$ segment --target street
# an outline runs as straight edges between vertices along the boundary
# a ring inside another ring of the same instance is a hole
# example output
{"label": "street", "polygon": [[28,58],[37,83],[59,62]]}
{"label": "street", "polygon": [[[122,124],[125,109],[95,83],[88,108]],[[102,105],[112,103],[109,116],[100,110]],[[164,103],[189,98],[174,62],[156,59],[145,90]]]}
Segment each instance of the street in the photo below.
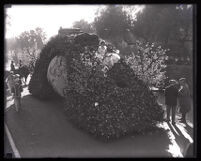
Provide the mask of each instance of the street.
{"label": "street", "polygon": [[[193,142],[192,135],[193,137],[192,129],[189,125],[188,129],[183,123],[177,123],[176,127],[165,122],[160,125],[166,132],[161,131],[143,136],[129,136],[110,143],[104,143],[97,140],[90,135],[72,125],[67,119],[63,110],[63,101],[41,101],[33,97],[28,92],[27,86],[23,92],[22,107],[18,113],[13,107],[11,98],[8,102],[5,114],[5,121],[11,133],[17,148],[22,158],[31,157],[35,158],[42,157],[173,157],[182,157],[186,147],[190,142]],[[9,149],[5,145],[5,149]]]}

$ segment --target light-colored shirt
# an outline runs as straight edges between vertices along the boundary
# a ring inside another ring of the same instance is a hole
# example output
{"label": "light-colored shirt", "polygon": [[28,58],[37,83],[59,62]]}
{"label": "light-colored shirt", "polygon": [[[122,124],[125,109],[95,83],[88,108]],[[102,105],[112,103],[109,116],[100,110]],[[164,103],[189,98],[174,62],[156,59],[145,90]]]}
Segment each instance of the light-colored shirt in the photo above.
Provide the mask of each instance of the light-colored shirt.
{"label": "light-colored shirt", "polygon": [[99,55],[104,56],[107,50],[107,47],[105,46],[99,46],[98,50],[98,54],[101,54]]}
{"label": "light-colored shirt", "polygon": [[8,76],[6,80],[6,82],[8,85],[9,89],[10,89],[14,86],[15,82],[14,77],[12,74]]}
{"label": "light-colored shirt", "polygon": [[110,67],[111,67],[120,60],[120,56],[118,54],[114,53],[107,53],[107,54],[104,60],[104,64]]}

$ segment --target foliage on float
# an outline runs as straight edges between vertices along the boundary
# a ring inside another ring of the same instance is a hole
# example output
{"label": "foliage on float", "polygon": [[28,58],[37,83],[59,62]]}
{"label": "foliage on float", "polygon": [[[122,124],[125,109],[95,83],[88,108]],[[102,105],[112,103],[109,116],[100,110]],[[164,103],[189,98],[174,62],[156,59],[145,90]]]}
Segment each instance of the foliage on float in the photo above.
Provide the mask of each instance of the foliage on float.
{"label": "foliage on float", "polygon": [[127,64],[125,60],[121,60],[111,68],[108,68],[100,59],[96,58],[95,53],[86,52],[73,60],[77,63],[72,63],[71,68],[72,73],[70,78],[73,88],[68,88],[66,93],[65,110],[68,119],[76,125],[97,137],[106,140],[115,139],[130,133],[141,134],[146,132],[156,127],[156,124],[163,120],[163,110],[158,104],[155,97],[144,82],[137,77],[131,67]]}
{"label": "foliage on float", "polygon": [[56,55],[60,55],[64,56],[66,60],[68,85],[65,89],[65,109],[67,117],[72,123],[95,136],[105,140],[115,139],[130,133],[144,133],[155,127],[158,122],[162,121],[163,115],[163,110],[158,104],[155,97],[149,89],[146,83],[139,79],[129,62],[122,59],[112,67],[107,66],[107,64],[103,63],[103,60],[96,56],[97,47],[98,43],[93,43],[87,42],[82,39],[75,43],[75,38],[72,42],[68,37],[57,36],[50,41],[43,49],[37,62],[29,87],[30,92],[34,95],[40,98],[49,98],[57,96],[47,79],[47,71],[49,63]]}
{"label": "foliage on float", "polygon": [[45,46],[42,50],[40,54],[40,56],[37,60],[35,66],[34,71],[29,84],[29,92],[34,96],[38,98],[46,99],[47,98],[53,98],[58,97],[57,93],[56,93],[48,82],[47,77],[47,71],[50,61],[57,55],[63,55],[68,53],[68,51],[71,47],[71,43],[68,38],[61,36],[55,36],[57,37],[53,37]]}
{"label": "foliage on float", "polygon": [[[94,35],[90,36],[85,34],[83,34],[79,37],[72,36],[58,35],[56,36],[51,39],[45,46],[42,50],[40,54],[40,56],[36,63],[35,67],[34,72],[30,81],[29,86],[29,90],[32,95],[39,98],[46,99],[58,98],[59,96],[53,89],[49,82],[48,83],[47,74],[48,67],[52,59],[56,56],[64,56],[66,59],[67,68],[69,69],[71,64],[74,63],[73,59],[78,55],[84,51],[84,47],[88,45],[92,47],[96,48],[98,44],[96,37],[94,39]],[[89,38],[86,41],[86,37],[91,37]]]}

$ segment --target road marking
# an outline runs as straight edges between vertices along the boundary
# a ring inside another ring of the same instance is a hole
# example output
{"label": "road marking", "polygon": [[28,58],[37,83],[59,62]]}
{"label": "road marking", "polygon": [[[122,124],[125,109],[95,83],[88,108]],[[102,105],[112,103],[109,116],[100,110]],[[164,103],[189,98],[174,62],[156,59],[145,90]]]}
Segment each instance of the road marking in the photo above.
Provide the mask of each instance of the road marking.
{"label": "road marking", "polygon": [[8,139],[10,144],[15,157],[16,158],[21,158],[20,154],[18,150],[15,145],[14,141],[8,128],[6,124],[4,123],[5,128]]}

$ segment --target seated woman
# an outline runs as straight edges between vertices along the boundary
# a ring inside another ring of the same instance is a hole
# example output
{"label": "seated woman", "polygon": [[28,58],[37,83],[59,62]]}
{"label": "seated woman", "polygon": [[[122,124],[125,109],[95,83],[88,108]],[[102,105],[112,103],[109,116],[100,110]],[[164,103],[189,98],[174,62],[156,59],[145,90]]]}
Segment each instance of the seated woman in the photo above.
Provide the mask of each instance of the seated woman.
{"label": "seated woman", "polygon": [[106,45],[104,41],[101,41],[100,43],[100,47],[99,45],[98,50],[97,57],[103,59],[107,51],[107,49]]}
{"label": "seated woman", "polygon": [[113,45],[108,45],[107,51],[105,55],[104,60],[103,60],[105,64],[109,67],[111,67],[120,60],[120,56],[118,55],[119,51],[118,50],[114,50],[112,46]]}

